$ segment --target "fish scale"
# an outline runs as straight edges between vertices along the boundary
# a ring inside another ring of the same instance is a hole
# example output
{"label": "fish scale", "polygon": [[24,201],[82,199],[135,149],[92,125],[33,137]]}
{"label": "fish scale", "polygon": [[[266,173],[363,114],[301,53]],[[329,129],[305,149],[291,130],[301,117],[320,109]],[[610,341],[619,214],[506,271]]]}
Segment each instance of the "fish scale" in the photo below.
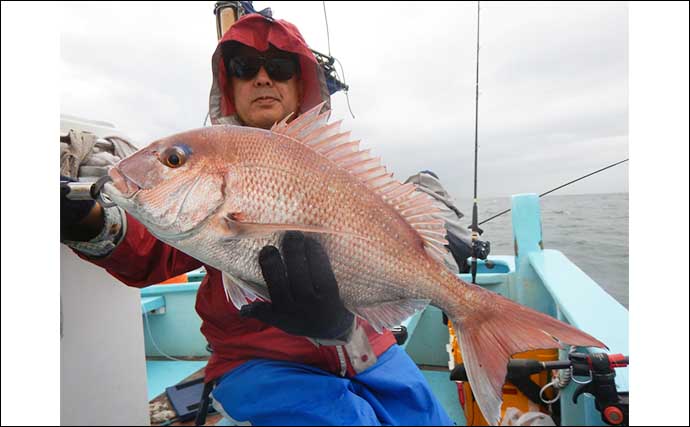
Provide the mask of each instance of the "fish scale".
{"label": "fish scale", "polygon": [[[319,105],[292,121],[284,120],[269,130],[232,126],[217,126],[189,131],[161,139],[118,163],[110,172],[113,182],[105,186],[106,193],[162,240],[222,272],[228,298],[238,307],[257,296],[269,299],[257,256],[265,245],[280,247],[284,230],[298,230],[316,237],[328,254],[344,305],[379,331],[396,325],[430,302],[450,316],[461,343],[461,351],[475,398],[486,419],[496,425],[500,412],[501,394],[510,355],[524,351],[572,345],[606,347],[603,343],[569,325],[477,286],[465,283],[445,267],[445,229],[431,198],[411,185],[398,183],[366,150],[359,150],[359,144],[348,141],[349,133],[338,133],[339,123],[327,124],[328,113],[321,114]],[[176,168],[166,165],[165,156],[172,151],[183,158]]]}
{"label": "fish scale", "polygon": [[[247,202],[250,207],[249,216],[257,209],[258,220],[262,222],[279,223],[290,221],[302,224],[319,222],[327,227],[336,226],[339,221],[344,223],[345,228],[358,231],[366,229],[369,219],[355,214],[347,216],[340,215],[335,209],[328,209],[323,213],[324,219],[320,221],[306,209],[299,205],[290,210],[275,205],[276,193],[289,194],[297,189],[292,183],[285,183],[286,191],[280,191],[280,183],[286,181],[286,176],[282,176],[271,167],[246,168],[248,176],[248,188],[260,188],[257,184],[261,182],[276,182],[276,187],[269,187],[269,191],[258,194],[247,193]],[[340,256],[336,256],[334,262],[334,271],[340,283],[352,283],[352,286],[343,286],[343,293],[347,301],[351,293],[353,301],[358,294],[361,300],[375,301],[376,297],[372,293],[375,287],[390,292],[383,283],[378,286],[370,280],[375,276],[375,268],[361,268],[368,265],[365,261],[371,254],[373,246],[368,240],[354,239],[353,245],[344,245],[340,242],[333,242],[329,236],[322,236],[322,243],[329,253],[345,252]],[[303,184],[304,205],[316,206],[320,205],[333,206],[333,198],[346,203],[354,203],[353,197],[336,190],[332,192],[325,191],[323,181],[315,181],[306,176],[295,178]],[[246,264],[256,264],[256,253],[243,251],[248,254]],[[240,275],[244,268],[229,270],[233,267],[229,265],[224,268],[243,279],[249,279]],[[389,226],[385,225],[381,227],[385,231]],[[385,259],[385,255],[379,255],[381,259]],[[409,263],[402,263],[404,268]],[[281,215],[274,215],[278,211]],[[330,187],[336,189],[335,185]]]}

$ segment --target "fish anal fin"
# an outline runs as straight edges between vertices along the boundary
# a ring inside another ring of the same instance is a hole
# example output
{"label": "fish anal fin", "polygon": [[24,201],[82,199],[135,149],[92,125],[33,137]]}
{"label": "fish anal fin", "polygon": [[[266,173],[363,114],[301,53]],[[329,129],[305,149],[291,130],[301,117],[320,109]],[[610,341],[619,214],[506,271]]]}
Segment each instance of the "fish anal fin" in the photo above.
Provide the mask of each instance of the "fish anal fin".
{"label": "fish anal fin", "polygon": [[426,299],[404,299],[385,302],[377,305],[362,307],[357,307],[351,311],[367,321],[376,331],[380,333],[385,329],[390,329],[401,324],[405,320],[417,312],[422,310],[429,304],[430,300]]}

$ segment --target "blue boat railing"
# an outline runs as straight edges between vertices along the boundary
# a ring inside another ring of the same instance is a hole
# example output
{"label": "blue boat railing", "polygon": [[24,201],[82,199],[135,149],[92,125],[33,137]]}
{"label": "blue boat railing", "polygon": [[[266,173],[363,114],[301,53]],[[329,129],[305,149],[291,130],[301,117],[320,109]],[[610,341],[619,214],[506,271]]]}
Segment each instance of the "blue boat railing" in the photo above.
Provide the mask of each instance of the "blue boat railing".
{"label": "blue boat railing", "polygon": [[[605,343],[609,348],[607,353],[629,355],[628,336],[628,310],[607,293],[605,290],[558,250],[544,249],[542,234],[539,198],[536,194],[513,195],[512,202],[512,220],[516,251],[515,261],[516,271],[513,278],[514,292],[512,298],[518,302],[554,316],[588,333]],[[604,425],[591,395],[586,394],[577,406],[571,400],[577,384],[572,382],[561,393],[561,425]],[[628,367],[616,369],[616,386],[619,393],[629,393]],[[558,357],[562,360],[567,360],[568,356],[562,349]],[[604,352],[600,349],[588,348],[585,352]]]}

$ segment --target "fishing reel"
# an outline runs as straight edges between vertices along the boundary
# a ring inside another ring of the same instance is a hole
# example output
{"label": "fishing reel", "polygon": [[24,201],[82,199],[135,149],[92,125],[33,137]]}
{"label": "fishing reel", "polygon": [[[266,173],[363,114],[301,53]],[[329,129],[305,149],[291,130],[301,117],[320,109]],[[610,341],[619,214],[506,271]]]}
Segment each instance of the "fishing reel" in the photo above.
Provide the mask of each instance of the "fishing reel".
{"label": "fishing reel", "polygon": [[310,49],[316,58],[324,73],[326,80],[327,88],[330,95],[342,90],[346,92],[349,90],[349,86],[340,80],[334,65],[336,59],[332,56],[319,52],[313,49]]}
{"label": "fishing reel", "polygon": [[[541,395],[546,387],[541,388],[530,379],[531,375],[547,370],[567,370],[576,376],[590,376],[591,380],[584,383],[577,381],[579,385],[573,395],[573,403],[577,404],[579,396],[586,392],[594,396],[596,409],[600,411],[602,421],[609,425],[624,426],[629,425],[628,410],[628,393],[618,393],[615,383],[615,368],[627,367],[629,363],[629,358],[621,354],[610,355],[603,353],[588,354],[580,353],[570,353],[568,361],[551,361],[545,362],[528,359],[513,359],[509,361],[506,379],[509,381],[534,403],[541,404],[542,400]],[[450,381],[468,381],[467,373],[463,364],[457,364],[450,374]],[[554,403],[556,399],[547,403]]]}
{"label": "fishing reel", "polygon": [[486,260],[490,252],[490,242],[478,240],[473,241],[472,249],[473,255],[478,259]]}
{"label": "fishing reel", "polygon": [[576,404],[579,396],[586,392],[594,396],[596,408],[600,411],[602,421],[611,425],[629,425],[628,413],[629,403],[627,394],[619,394],[616,389],[615,380],[615,368],[627,367],[629,363],[628,357],[619,354],[615,355],[609,355],[602,353],[591,354],[574,353],[570,355],[574,375],[591,375],[591,381],[579,385],[573,395],[572,401]]}

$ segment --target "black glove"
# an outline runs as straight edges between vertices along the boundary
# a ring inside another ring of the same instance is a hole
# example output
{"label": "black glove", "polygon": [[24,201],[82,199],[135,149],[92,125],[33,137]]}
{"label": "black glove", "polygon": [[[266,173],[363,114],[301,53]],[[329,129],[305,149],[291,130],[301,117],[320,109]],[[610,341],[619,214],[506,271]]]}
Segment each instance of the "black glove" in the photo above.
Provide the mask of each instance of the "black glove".
{"label": "black glove", "polygon": [[270,246],[264,247],[258,256],[263,276],[267,284],[272,302],[256,302],[243,306],[240,311],[241,316],[254,318],[278,328],[290,334],[309,337],[314,339],[337,340],[347,341],[355,316],[344,307],[339,295],[338,286],[326,253],[317,241],[298,232],[286,232],[283,242],[283,259],[277,248]]}

